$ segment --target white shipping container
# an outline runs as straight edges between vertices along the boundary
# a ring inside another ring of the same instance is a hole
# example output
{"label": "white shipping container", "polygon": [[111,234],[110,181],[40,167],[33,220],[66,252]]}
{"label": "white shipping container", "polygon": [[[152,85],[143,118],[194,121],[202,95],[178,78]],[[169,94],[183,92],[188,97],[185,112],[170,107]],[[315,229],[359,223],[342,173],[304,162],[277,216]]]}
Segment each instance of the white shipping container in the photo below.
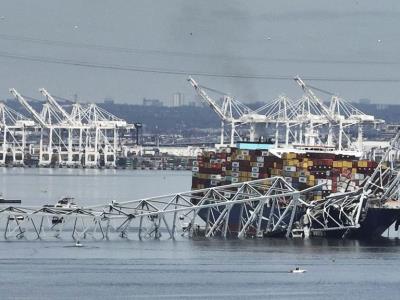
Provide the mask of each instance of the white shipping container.
{"label": "white shipping container", "polygon": [[284,171],[291,172],[296,172],[296,167],[294,166],[285,166],[284,169]]}
{"label": "white shipping container", "polygon": [[307,181],[307,177],[299,177],[299,182],[302,183],[306,183]]}
{"label": "white shipping container", "polygon": [[240,173],[236,172],[232,172],[231,176],[234,177],[238,178],[239,176],[240,178]]}
{"label": "white shipping container", "polygon": [[257,162],[259,162],[263,163],[264,161],[264,157],[260,157],[258,156],[257,158]]}
{"label": "white shipping container", "polygon": [[268,151],[262,151],[262,156],[268,156]]}
{"label": "white shipping container", "polygon": [[289,182],[287,183],[292,183],[292,177],[285,177],[285,181]]}
{"label": "white shipping container", "polygon": [[259,178],[259,173],[255,172],[252,172],[251,175],[252,178]]}
{"label": "white shipping container", "polygon": [[232,183],[238,183],[239,182],[239,178],[232,178]]}
{"label": "white shipping container", "polygon": [[192,171],[194,172],[198,172],[199,171],[199,167],[192,167]]}
{"label": "white shipping container", "polygon": [[232,162],[232,167],[239,167],[239,162]]}
{"label": "white shipping container", "polygon": [[259,172],[259,168],[257,167],[252,167],[252,172],[258,173]]}
{"label": "white shipping container", "polygon": [[258,162],[257,163],[257,167],[264,167],[264,163]]}

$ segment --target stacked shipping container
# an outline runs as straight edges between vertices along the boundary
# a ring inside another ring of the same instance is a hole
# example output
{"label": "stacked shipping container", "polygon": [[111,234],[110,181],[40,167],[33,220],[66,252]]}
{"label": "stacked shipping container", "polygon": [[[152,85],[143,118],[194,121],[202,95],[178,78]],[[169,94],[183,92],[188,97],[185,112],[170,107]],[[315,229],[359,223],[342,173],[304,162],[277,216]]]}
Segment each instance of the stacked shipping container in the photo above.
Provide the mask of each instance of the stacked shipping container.
{"label": "stacked shipping container", "polygon": [[372,174],[378,163],[371,161],[359,160],[353,156],[338,155],[327,153],[312,153],[298,154],[290,152],[282,154],[282,158],[275,157],[267,150],[246,150],[230,147],[218,149],[214,153],[213,151],[203,152],[193,163],[193,170],[192,189],[198,189],[271,177],[276,176],[281,176],[297,190],[301,190],[318,185],[324,184],[309,194],[311,200],[319,200],[331,193],[348,191],[352,190],[359,185],[367,176]]}

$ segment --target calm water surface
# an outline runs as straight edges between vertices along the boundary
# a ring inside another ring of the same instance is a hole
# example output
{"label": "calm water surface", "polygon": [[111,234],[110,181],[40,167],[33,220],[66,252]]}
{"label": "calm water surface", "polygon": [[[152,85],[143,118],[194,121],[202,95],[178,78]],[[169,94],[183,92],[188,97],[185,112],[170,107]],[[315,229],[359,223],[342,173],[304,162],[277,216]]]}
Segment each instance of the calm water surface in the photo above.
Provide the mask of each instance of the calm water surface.
{"label": "calm water surface", "polygon": [[[210,240],[149,241],[143,242],[126,240],[94,242],[85,240],[83,248],[75,248],[70,241],[0,242],[0,299],[226,299],[398,299],[400,292],[400,243],[397,239],[368,242],[327,240],[289,241],[280,239],[236,241]],[[9,198],[20,198],[29,205],[40,205],[44,202],[51,202],[67,194],[75,197],[82,205],[100,203],[114,199],[128,200],[141,197],[187,190],[190,185],[190,172],[116,171],[102,170],[0,169],[0,190]],[[287,272],[297,265],[308,270],[306,274],[291,274]]]}
{"label": "calm water surface", "polygon": [[191,172],[185,171],[162,171],[140,170],[108,170],[86,169],[58,169],[0,168],[0,191],[6,199],[21,199],[24,205],[40,205],[57,202],[61,198],[67,196],[74,197],[79,205],[88,205],[108,203],[112,200],[125,201],[139,199],[145,197],[181,192],[190,190],[191,184]]}

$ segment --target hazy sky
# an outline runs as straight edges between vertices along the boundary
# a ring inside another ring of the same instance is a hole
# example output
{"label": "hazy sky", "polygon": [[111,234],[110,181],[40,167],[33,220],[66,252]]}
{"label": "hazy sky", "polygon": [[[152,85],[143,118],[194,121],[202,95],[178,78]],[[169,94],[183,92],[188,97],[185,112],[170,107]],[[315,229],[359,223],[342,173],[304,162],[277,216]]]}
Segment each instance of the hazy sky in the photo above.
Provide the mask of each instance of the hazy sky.
{"label": "hazy sky", "polygon": [[[276,77],[290,77],[299,75],[305,78],[351,80],[382,80],[376,81],[309,81],[312,85],[335,92],[348,99],[368,98],[381,103],[399,103],[400,85],[400,1],[350,0],[335,1],[283,0],[276,1],[258,0],[235,1],[231,0],[145,0],[141,1],[127,0],[2,0],[0,4],[0,98],[9,98],[8,89],[15,86],[22,94],[39,97],[38,88],[45,87],[53,94],[69,98],[76,92],[81,100],[101,100],[109,96],[120,102],[140,102],[143,97],[160,99],[168,103],[175,92],[183,92],[189,101],[195,93],[186,81],[186,75],[163,74],[150,72],[135,72],[134,69],[188,73],[201,73],[229,75],[258,75]],[[258,100],[267,101],[283,93],[295,98],[301,97],[301,91],[292,80],[253,79],[194,76],[201,84],[228,92],[243,102]],[[82,67],[82,63],[93,67]]]}

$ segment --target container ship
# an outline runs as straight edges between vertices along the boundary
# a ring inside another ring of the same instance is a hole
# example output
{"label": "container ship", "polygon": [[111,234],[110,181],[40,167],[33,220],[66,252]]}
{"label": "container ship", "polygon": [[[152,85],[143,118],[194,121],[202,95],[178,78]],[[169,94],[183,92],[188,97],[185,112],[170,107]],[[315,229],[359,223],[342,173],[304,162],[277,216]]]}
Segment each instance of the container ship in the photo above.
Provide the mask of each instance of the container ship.
{"label": "container ship", "polygon": [[[193,164],[192,175],[192,186],[193,190],[274,177],[281,177],[295,189],[300,191],[319,186],[306,194],[304,200],[310,203],[317,203],[332,195],[344,195],[350,192],[357,192],[374,173],[379,164],[374,161],[361,159],[357,154],[347,151],[336,151],[332,148],[322,147],[303,147],[284,150],[280,149],[278,154],[271,144],[243,142],[233,147],[225,147],[219,148],[214,151],[204,151]],[[320,230],[317,235],[331,237],[372,238],[381,236],[383,232],[394,223],[400,219],[400,209],[380,204],[378,198],[373,201],[369,201],[361,217],[359,227],[351,230]],[[230,233],[237,233],[239,226],[239,207],[233,207],[229,221],[229,229]],[[303,228],[308,223],[304,217],[306,211],[306,206],[296,212],[296,217],[294,221],[298,228]],[[271,213],[271,207],[264,207],[262,226],[261,230],[266,229],[268,217]],[[204,221],[207,217],[206,212],[199,211],[199,215]],[[273,236],[280,236],[279,232],[274,232]]]}
{"label": "container ship", "polygon": [[[279,221],[289,217],[279,211],[283,209],[287,211],[291,204],[285,200],[277,204],[278,208],[270,204],[261,206],[263,210],[262,219],[258,216],[257,233],[265,235],[295,234],[291,225],[304,236],[308,233],[315,235],[367,238],[381,236],[384,231],[395,222],[399,223],[400,217],[399,195],[400,177],[399,165],[395,165],[400,158],[400,138],[399,129],[394,139],[390,142],[381,159],[373,155],[369,156],[371,160],[363,159],[367,153],[363,143],[363,132],[365,128],[376,127],[385,122],[362,112],[349,102],[331,93],[329,102],[321,100],[313,90],[327,92],[307,85],[299,76],[293,78],[303,91],[303,95],[300,99],[293,101],[283,95],[257,109],[253,109],[227,95],[217,100],[210,96],[209,91],[216,94],[217,90],[200,85],[191,76],[187,79],[202,101],[209,106],[221,120],[221,137],[215,151],[206,151],[199,155],[193,166],[192,190],[232,185],[255,180],[280,178],[284,185],[300,195],[303,204],[293,208],[290,218],[281,231],[275,225],[272,231],[269,227],[274,215],[279,215]],[[240,230],[242,214],[240,205],[232,207],[228,221],[229,231],[234,233]],[[250,206],[245,210],[255,212],[255,207]],[[206,219],[205,212],[200,211],[201,218]],[[215,219],[219,212],[214,210],[213,215]],[[226,135],[231,141],[225,143]]]}

